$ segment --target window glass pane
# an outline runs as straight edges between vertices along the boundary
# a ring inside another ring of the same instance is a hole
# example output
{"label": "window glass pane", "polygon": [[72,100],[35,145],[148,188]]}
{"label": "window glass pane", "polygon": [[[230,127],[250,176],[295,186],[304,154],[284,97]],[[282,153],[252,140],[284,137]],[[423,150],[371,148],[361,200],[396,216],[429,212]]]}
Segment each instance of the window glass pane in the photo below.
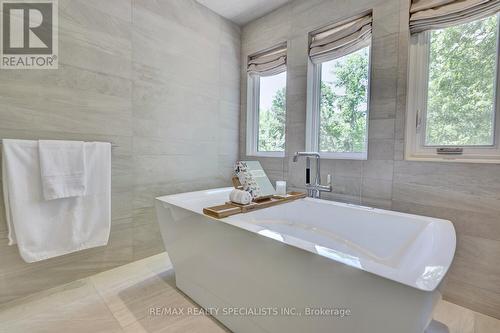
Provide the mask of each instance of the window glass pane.
{"label": "window glass pane", "polygon": [[322,63],[321,70],[320,120],[319,149],[323,152],[366,152],[367,120],[367,106],[369,67],[369,46],[360,50],[340,58],[327,62]]}
{"label": "window glass pane", "polygon": [[279,151],[284,151],[285,145],[285,130],[286,108],[286,72],[272,76],[260,77],[259,108],[258,146],[258,151],[268,152]]}
{"label": "window glass pane", "polygon": [[492,145],[494,141],[494,109],[496,66],[497,38],[498,26],[497,15],[485,19],[457,26],[431,32],[430,41],[429,76],[425,141],[425,145]]}

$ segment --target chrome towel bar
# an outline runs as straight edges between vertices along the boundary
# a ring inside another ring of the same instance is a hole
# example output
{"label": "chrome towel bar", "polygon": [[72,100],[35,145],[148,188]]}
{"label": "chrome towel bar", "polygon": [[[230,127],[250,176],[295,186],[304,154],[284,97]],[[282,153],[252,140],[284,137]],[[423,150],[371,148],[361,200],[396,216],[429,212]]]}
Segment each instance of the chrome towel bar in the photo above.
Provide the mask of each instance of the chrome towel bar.
{"label": "chrome towel bar", "polygon": [[[116,148],[120,147],[120,146],[111,142],[109,143],[111,143],[111,147],[114,148]],[[2,145],[2,141],[0,139],[0,145]]]}

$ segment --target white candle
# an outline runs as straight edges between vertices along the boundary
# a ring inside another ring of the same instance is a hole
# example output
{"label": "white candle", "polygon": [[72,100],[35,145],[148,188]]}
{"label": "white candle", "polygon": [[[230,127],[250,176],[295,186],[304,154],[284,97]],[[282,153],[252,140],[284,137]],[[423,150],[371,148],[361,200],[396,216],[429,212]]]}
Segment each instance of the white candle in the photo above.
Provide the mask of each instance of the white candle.
{"label": "white candle", "polygon": [[276,181],[276,194],[279,195],[286,195],[286,181]]}

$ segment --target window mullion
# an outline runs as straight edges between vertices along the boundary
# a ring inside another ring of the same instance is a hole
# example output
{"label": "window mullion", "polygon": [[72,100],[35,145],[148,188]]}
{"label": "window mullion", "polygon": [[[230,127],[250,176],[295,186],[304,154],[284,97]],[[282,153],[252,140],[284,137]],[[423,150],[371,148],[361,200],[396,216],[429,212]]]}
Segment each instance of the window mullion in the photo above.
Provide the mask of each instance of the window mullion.
{"label": "window mullion", "polygon": [[419,135],[419,140],[418,144],[423,147],[426,145],[427,117],[428,93],[429,86],[430,62],[430,50],[431,36],[429,32],[424,32],[421,36],[422,40],[422,44],[420,56],[422,62],[421,67],[420,74],[421,88],[420,93],[421,95],[419,99],[420,102],[418,108],[417,113],[419,125],[418,131]]}
{"label": "window mullion", "polygon": [[498,91],[500,80],[500,12],[497,15],[497,37],[496,70],[495,84],[494,109],[494,114],[493,118],[494,124],[494,143],[498,150],[500,146],[500,94]]}
{"label": "window mullion", "polygon": [[322,70],[322,63],[316,65],[315,81],[316,85],[316,91],[317,91],[315,103],[314,129],[315,134],[314,139],[314,146],[315,144],[314,150],[319,152],[320,148],[320,128],[321,106],[321,86],[322,74],[321,76]]}
{"label": "window mullion", "polygon": [[255,80],[254,85],[254,125],[253,129],[254,133],[253,132],[254,142],[254,152],[258,152],[259,150],[259,128],[260,106],[260,76],[257,76],[253,79]]}

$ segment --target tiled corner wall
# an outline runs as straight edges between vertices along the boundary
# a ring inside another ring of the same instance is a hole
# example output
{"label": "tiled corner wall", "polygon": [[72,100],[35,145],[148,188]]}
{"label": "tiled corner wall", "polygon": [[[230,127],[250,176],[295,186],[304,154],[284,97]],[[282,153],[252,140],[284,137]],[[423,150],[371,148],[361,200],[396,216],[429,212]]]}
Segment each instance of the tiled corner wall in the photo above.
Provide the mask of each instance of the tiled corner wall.
{"label": "tiled corner wall", "polygon": [[56,70],[0,70],[0,138],[102,140],[120,145],[112,152],[112,227],[109,245],[31,264],[22,261],[15,246],[7,246],[7,235],[2,197],[0,193],[0,304],[39,291],[161,252],[163,248],[153,206],[155,196],[178,192],[229,185],[232,166],[238,157],[240,38],[240,28],[191,0],[157,1],[145,0],[59,0],[59,50],[60,68]]}
{"label": "tiled corner wall", "polygon": [[[308,33],[318,28],[368,10],[373,9],[373,31],[371,69],[371,90],[369,132],[369,156],[367,161],[331,160],[322,160],[323,178],[329,173],[333,176],[333,194],[323,194],[324,198],[449,219],[454,223],[457,232],[458,242],[456,256],[445,287],[444,298],[500,319],[500,165],[420,162],[404,161],[403,155],[408,49],[408,24],[409,0],[364,0],[354,1],[332,0],[297,0],[243,27],[242,44],[240,154],[241,159],[258,159],[273,180],[286,179],[293,188],[304,188],[304,163],[292,163],[291,154],[305,149],[305,135]],[[248,55],[284,41],[288,42],[286,158],[257,158],[245,155],[246,121],[246,74],[244,69]]]}

